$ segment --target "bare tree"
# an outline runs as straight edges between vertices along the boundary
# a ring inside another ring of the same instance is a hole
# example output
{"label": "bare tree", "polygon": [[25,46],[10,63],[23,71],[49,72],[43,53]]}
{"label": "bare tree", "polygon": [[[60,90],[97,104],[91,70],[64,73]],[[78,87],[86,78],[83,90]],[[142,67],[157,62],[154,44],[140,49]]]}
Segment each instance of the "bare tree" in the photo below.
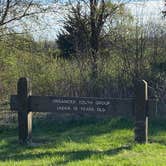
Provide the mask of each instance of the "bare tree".
{"label": "bare tree", "polygon": [[7,29],[13,29],[14,26],[16,26],[16,22],[23,20],[25,21],[24,17],[25,18],[28,18],[33,16],[34,17],[35,15],[37,19],[37,15],[43,13],[47,12],[51,7],[50,6],[45,4],[41,1],[31,0],[0,0],[0,34],[5,33],[6,33]]}

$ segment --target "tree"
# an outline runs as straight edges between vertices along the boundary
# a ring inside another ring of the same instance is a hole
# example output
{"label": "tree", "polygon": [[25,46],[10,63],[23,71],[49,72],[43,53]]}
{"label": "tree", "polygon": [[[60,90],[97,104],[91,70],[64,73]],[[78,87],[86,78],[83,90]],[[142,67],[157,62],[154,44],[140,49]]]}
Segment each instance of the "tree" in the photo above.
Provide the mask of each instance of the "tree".
{"label": "tree", "polygon": [[[64,27],[67,32],[68,35],[65,36],[65,34],[63,31],[63,35],[60,36],[62,40],[65,42],[67,47],[74,47],[70,50],[76,50],[75,48],[78,46],[78,50],[80,49],[79,44],[79,41],[80,42],[84,49],[88,48],[89,53],[92,64],[92,76],[96,79],[98,74],[97,73],[98,71],[97,62],[99,51],[100,45],[102,41],[102,32],[104,29],[105,24],[109,23],[107,21],[109,17],[110,20],[113,19],[119,9],[123,8],[123,4],[121,3],[111,3],[110,1],[102,0],[82,0],[78,2],[76,6],[71,3],[70,4],[72,8],[72,12],[75,11],[72,14],[73,18],[69,16],[69,18],[67,22],[67,26],[65,25]],[[70,42],[76,39],[77,43],[78,45],[73,46],[74,45]],[[84,46],[85,42],[87,47]],[[87,7],[89,9],[84,9]]]}
{"label": "tree", "polygon": [[42,3],[42,0],[41,2],[34,0],[1,0],[0,3],[0,36],[2,36],[7,33],[8,30],[11,29],[13,30],[16,23],[17,23],[18,26],[18,22],[19,22],[25,18],[34,16],[33,17],[38,15],[39,14],[44,13],[50,9],[50,7],[48,4],[47,6]]}
{"label": "tree", "polygon": [[89,32],[90,34],[89,25],[89,20],[87,15],[82,14],[82,7],[79,2],[76,7],[72,7],[70,10],[70,12],[67,16],[64,23],[63,30],[59,33],[57,42],[58,46],[61,51],[61,56],[67,58],[68,58],[73,55],[76,56],[86,54],[90,47],[89,46]]}
{"label": "tree", "polygon": [[60,34],[59,34],[57,42],[58,46],[58,47],[61,51],[60,56],[65,58],[69,58],[71,56],[75,53],[74,44],[72,40],[73,39],[72,36],[68,35],[67,36],[64,32]]}
{"label": "tree", "polygon": [[91,51],[93,63],[92,64],[92,74],[94,78],[96,78],[98,74],[97,73],[97,57],[99,49],[101,33],[105,24],[106,24],[108,18],[108,16],[111,20],[113,17],[120,8],[123,5],[121,4],[111,3],[111,2],[103,0],[91,0],[89,1],[90,11],[90,26],[91,30],[90,39]]}
{"label": "tree", "polygon": [[166,0],[165,1],[164,8],[162,12],[165,18],[166,16]]}

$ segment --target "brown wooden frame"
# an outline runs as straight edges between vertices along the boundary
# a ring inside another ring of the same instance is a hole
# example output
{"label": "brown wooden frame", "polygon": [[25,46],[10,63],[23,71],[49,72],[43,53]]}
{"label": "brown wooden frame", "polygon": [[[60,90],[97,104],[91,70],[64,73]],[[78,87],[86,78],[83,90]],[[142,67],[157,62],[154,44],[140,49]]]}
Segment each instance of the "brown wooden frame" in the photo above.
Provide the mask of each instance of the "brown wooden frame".
{"label": "brown wooden frame", "polygon": [[17,95],[12,95],[10,105],[12,110],[18,111],[18,119],[19,139],[19,143],[23,144],[31,142],[32,130],[32,112],[46,112],[69,113],[81,113],[92,114],[109,115],[115,117],[119,115],[123,116],[127,115],[131,117],[131,116],[135,115],[135,141],[140,143],[144,143],[148,142],[148,116],[147,112],[148,94],[147,82],[143,80],[138,82],[136,89],[136,98],[121,99],[107,98],[80,97],[68,97],[46,96],[32,96],[31,94],[30,81],[26,78],[20,78],[18,82],[17,89]]}

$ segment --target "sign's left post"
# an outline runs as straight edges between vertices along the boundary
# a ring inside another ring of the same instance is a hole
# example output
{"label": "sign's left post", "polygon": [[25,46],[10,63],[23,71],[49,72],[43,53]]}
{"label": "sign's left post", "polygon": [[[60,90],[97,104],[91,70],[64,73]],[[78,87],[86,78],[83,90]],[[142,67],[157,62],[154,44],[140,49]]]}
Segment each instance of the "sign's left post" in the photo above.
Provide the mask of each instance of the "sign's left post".
{"label": "sign's left post", "polygon": [[32,112],[30,112],[29,107],[28,99],[31,94],[31,88],[29,79],[25,78],[20,78],[17,85],[17,91],[18,109],[18,121],[19,139],[19,143],[22,144],[27,144],[31,142],[32,132]]}

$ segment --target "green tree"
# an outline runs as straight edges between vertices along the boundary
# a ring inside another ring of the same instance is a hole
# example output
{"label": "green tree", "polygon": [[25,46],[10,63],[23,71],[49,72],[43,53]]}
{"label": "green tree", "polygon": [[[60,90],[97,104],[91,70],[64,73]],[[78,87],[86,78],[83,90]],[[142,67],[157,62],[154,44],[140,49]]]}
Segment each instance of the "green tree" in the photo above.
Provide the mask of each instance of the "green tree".
{"label": "green tree", "polygon": [[89,32],[90,34],[89,23],[89,19],[87,15],[83,13],[82,12],[82,7],[79,2],[76,7],[72,7],[69,14],[68,14],[64,23],[64,25],[63,30],[59,33],[57,42],[58,46],[61,51],[61,56],[67,58],[73,55],[76,56],[86,54],[90,47],[90,39]]}
{"label": "green tree", "polygon": [[109,24],[108,19],[113,20],[115,16],[118,11],[124,8],[123,4],[111,3],[110,1],[100,0],[89,0],[85,1],[80,1],[80,3],[78,3],[76,7],[74,5],[70,4],[72,7],[72,9],[69,14],[64,26],[65,31],[62,32],[58,39],[59,46],[62,50],[62,54],[68,55],[73,52],[76,53],[76,49],[77,50],[81,52],[87,52],[88,49],[89,54],[91,57],[92,67],[92,71],[95,79],[97,75],[97,61],[99,49],[102,42],[103,36],[102,37],[105,26],[108,22]]}

